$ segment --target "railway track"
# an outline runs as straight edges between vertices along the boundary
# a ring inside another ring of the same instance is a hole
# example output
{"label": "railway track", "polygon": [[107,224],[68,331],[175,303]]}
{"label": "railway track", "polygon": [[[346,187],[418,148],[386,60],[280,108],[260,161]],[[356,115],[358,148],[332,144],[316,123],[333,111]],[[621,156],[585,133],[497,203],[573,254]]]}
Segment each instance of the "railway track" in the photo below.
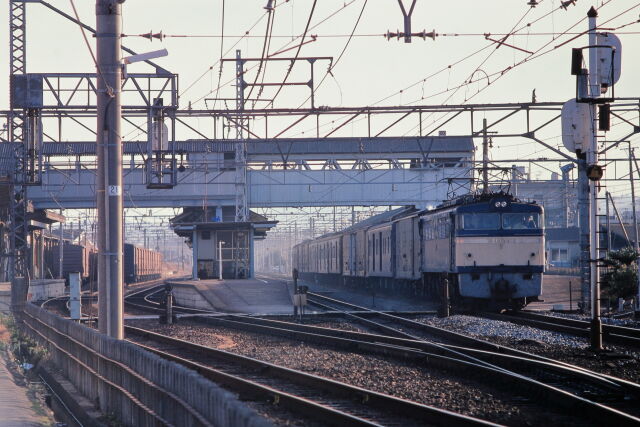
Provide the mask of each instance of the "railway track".
{"label": "railway track", "polygon": [[[125,306],[152,313],[165,314],[166,311],[159,301],[159,295],[164,289],[163,285],[150,286],[150,287],[132,292],[125,296]],[[207,314],[214,313],[211,311],[185,307],[178,305],[173,305],[174,313],[189,314]]]}
{"label": "railway track", "polygon": [[[543,383],[551,388],[543,391],[556,395],[558,390],[562,390],[578,398],[583,398],[598,406],[598,402],[607,404],[624,411],[635,408],[640,398],[640,385],[573,365],[470,337],[461,334],[386,313],[377,312],[383,322],[363,318],[356,314],[344,312],[347,316],[355,319],[372,328],[380,330],[389,335],[393,334],[397,339],[401,339],[403,344],[415,347],[417,343],[424,342],[425,337],[430,335],[448,343],[428,343],[471,356],[491,364],[495,368],[518,373],[529,380]],[[310,294],[309,301],[318,306],[337,311],[339,306],[361,310],[366,308],[317,294]],[[585,408],[595,413],[603,409],[586,404]],[[637,418],[632,417],[634,422],[640,422]],[[408,333],[407,330],[413,330],[413,334]],[[419,344],[424,349],[426,344]]]}
{"label": "railway track", "polygon": [[[209,317],[200,321],[208,324],[285,337],[360,353],[372,353],[407,360],[467,378],[475,378],[486,384],[519,395],[520,401],[542,404],[546,407],[552,407],[566,413],[579,408],[580,412],[599,419],[620,417],[621,424],[636,425],[639,420],[600,404],[605,403],[634,407],[640,397],[620,385],[592,373],[538,361],[532,361],[508,355],[453,346],[445,346],[423,341],[321,327],[296,324],[288,322],[243,316],[230,316],[229,318]],[[537,379],[527,378],[524,374],[536,374]],[[476,356],[465,360],[464,353]],[[478,359],[485,359],[497,365],[491,365]],[[570,390],[560,390],[560,386]]]}
{"label": "railway track", "polygon": [[[575,408],[581,408],[586,414],[600,418],[616,419],[622,425],[633,425],[640,421],[624,413],[592,401],[586,398],[596,399],[600,402],[617,403],[624,402],[628,397],[623,388],[619,385],[587,373],[538,363],[532,368],[529,363],[525,368],[522,360],[504,355],[486,352],[475,352],[471,349],[459,349],[454,346],[444,346],[419,340],[345,331],[293,324],[288,322],[234,315],[225,317],[201,318],[202,322],[234,328],[283,336],[361,352],[379,354],[417,361],[459,375],[464,372],[466,376],[481,379],[494,378],[496,383],[510,391],[514,389],[520,391],[522,401],[528,401],[527,395],[545,396],[541,399],[550,406],[566,411]],[[519,371],[530,373],[533,368],[538,374],[536,379],[524,377]],[[376,313],[365,309],[357,312],[359,316],[370,317]],[[567,378],[573,376],[573,388],[567,386]],[[482,358],[495,362],[499,361],[503,366],[493,365]],[[571,391],[562,390],[554,385],[563,385]],[[580,387],[576,387],[576,377],[580,378]],[[154,294],[151,290],[146,296],[147,300]],[[547,383],[540,381],[543,376]]]}
{"label": "railway track", "polygon": [[244,397],[272,403],[332,425],[387,425],[391,426],[420,425],[457,425],[466,426],[495,425],[485,421],[380,393],[236,354],[204,346],[137,328],[126,326],[125,331],[128,337],[137,337],[134,343],[162,357],[184,365],[217,383],[240,394]]}
{"label": "railway track", "polygon": [[[512,312],[510,311],[502,314],[492,313],[482,313],[481,316],[489,319],[507,321],[517,324],[535,327],[536,328],[550,330],[587,338],[590,336],[590,322],[581,320],[564,318],[525,311]],[[602,328],[603,332],[603,340],[607,343],[634,347],[640,349],[640,329],[613,325],[603,324]]]}
{"label": "railway track", "polygon": [[[138,310],[156,314],[165,314],[166,310],[159,301],[160,299],[158,295],[164,290],[164,285],[156,280],[150,282],[135,289],[128,291],[124,297],[125,305]],[[50,309],[50,307],[57,308],[60,312],[64,312],[68,317],[69,309],[69,296],[61,296],[48,299],[40,302],[39,305],[43,308]],[[174,313],[179,314],[211,314],[215,312],[206,310],[202,310],[178,305],[174,305]],[[98,296],[95,294],[83,294],[81,299],[83,303],[97,301]],[[95,318],[91,317],[92,321]]]}
{"label": "railway track", "polygon": [[[328,310],[338,311],[371,327],[383,331],[386,335],[379,335],[294,324],[289,322],[242,316],[228,316],[224,318],[208,318],[201,320],[226,326],[272,334],[360,351],[411,359],[459,374],[464,373],[484,379],[492,378],[495,383],[503,386],[514,387],[524,396],[533,395],[551,406],[566,410],[579,408],[581,413],[599,419],[611,419],[622,425],[637,425],[640,420],[623,411],[631,405],[636,405],[640,397],[640,386],[623,380],[592,372],[585,369],[521,352],[384,312],[379,312],[316,294],[310,294],[310,301]],[[156,286],[134,292],[127,296],[128,304],[147,311],[165,313],[154,298],[163,288]],[[434,334],[434,328],[440,341],[452,340],[458,345],[425,341],[423,336],[407,333],[409,327]],[[175,311],[194,315],[211,313],[207,311],[185,308],[177,306]],[[285,399],[292,407],[296,401],[295,393],[284,392],[288,394]],[[271,396],[278,396],[268,385],[259,392]],[[386,324],[371,319],[384,317]],[[394,327],[389,324],[395,322],[401,324],[403,328]],[[191,367],[199,371],[203,368],[194,363]],[[160,339],[166,344],[169,337]],[[126,327],[131,332],[136,328]],[[349,312],[340,307],[348,307]],[[178,349],[185,347],[179,344]]]}

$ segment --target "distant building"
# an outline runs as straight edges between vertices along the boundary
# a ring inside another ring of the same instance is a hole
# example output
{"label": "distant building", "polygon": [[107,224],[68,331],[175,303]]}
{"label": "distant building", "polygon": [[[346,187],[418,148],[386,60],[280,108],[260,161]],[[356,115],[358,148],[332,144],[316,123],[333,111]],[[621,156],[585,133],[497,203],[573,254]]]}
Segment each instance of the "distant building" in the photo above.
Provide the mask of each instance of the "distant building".
{"label": "distant building", "polygon": [[579,224],[577,203],[578,199],[576,182],[570,179],[569,173],[571,164],[563,166],[562,178],[556,173],[552,174],[552,180],[536,181],[531,179],[523,167],[517,167],[513,165],[510,183],[510,193],[523,200],[530,201],[535,201],[544,207],[545,215],[545,224],[547,228],[558,228],[577,227]]}
{"label": "distant building", "polygon": [[[578,267],[580,258],[580,229],[577,227],[570,227],[566,228],[547,228],[545,232],[545,248],[547,256],[547,263],[549,267],[570,268]],[[620,224],[611,223],[611,246],[610,250],[618,250],[635,244],[634,238],[635,234],[632,224],[625,224],[624,227],[629,237],[629,241],[627,241],[623,228]],[[606,249],[608,237],[606,225],[601,224],[600,229],[600,248]]]}
{"label": "distant building", "polygon": [[580,258],[580,247],[579,240],[580,236],[578,227],[566,227],[564,228],[547,228],[545,235],[545,242],[548,266],[565,268],[570,267],[578,267]]}

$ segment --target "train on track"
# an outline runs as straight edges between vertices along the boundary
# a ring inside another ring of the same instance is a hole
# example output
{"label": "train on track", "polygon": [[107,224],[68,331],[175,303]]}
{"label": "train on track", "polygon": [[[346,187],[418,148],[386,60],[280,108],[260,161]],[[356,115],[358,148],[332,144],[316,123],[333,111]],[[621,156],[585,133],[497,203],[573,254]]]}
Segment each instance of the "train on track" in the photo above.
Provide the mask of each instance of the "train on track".
{"label": "train on track", "polygon": [[459,197],[430,210],[418,210],[412,207],[401,208],[372,217],[342,231],[301,242],[293,248],[293,264],[302,279],[338,283],[346,286],[406,293],[423,297],[434,297],[440,293],[444,283],[448,283],[450,297],[455,303],[494,308],[521,308],[541,296],[545,257],[543,208],[534,202],[523,202],[509,194],[500,192]]}
{"label": "train on track", "polygon": [[164,268],[162,256],[159,252],[149,249],[124,243],[124,274],[126,283],[133,283],[142,282],[160,279]]}
{"label": "train on track", "polygon": [[[48,237],[44,244],[43,265],[46,277],[61,277],[68,278],[69,273],[79,271],[82,283],[97,282],[97,263],[98,259],[97,250],[91,243],[74,243],[64,239],[63,250],[62,276],[60,273],[60,249],[59,240],[54,237]],[[157,251],[129,244],[124,244],[124,281],[128,284],[160,279],[165,271],[165,265],[161,254]]]}

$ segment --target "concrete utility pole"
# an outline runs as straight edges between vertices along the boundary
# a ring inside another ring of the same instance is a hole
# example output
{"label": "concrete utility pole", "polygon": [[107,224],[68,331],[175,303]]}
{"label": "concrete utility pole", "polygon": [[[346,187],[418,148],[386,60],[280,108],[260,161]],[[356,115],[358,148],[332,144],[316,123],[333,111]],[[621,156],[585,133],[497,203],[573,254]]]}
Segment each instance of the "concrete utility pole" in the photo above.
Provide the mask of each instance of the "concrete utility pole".
{"label": "concrete utility pole", "polygon": [[610,215],[609,200],[610,196],[608,190],[605,197],[606,201],[606,212],[605,210],[606,216],[607,238],[607,251],[611,251],[612,245],[612,237],[611,228]]}
{"label": "concrete utility pole", "polygon": [[223,279],[223,268],[222,251],[222,247],[225,243],[224,241],[220,241],[218,242],[219,246],[218,258],[219,264],[219,268],[218,277],[221,282]]}
{"label": "concrete utility pole", "polygon": [[630,171],[629,176],[631,191],[632,210],[632,214],[634,226],[634,249],[638,252],[640,251],[639,244],[639,235],[637,217],[636,207],[635,188],[634,181],[633,160],[635,157],[634,150],[631,146],[631,142],[629,140],[629,165]]}
{"label": "concrete utility pole", "polygon": [[[58,243],[59,253],[59,262],[58,279],[64,279],[63,269],[64,261],[64,231],[63,224],[64,223],[60,222],[59,237]],[[41,269],[40,275],[41,273],[43,279],[45,277]],[[62,215],[62,208],[60,211],[60,215]]]}
{"label": "concrete utility pole", "polygon": [[121,101],[120,97],[122,73],[121,54],[121,16],[123,0],[96,0],[97,88],[97,144],[98,164],[97,187],[98,231],[98,275],[99,297],[99,331],[117,339],[123,339],[123,222],[122,171],[121,108]]}
{"label": "concrete utility pole", "polygon": [[482,176],[483,181],[482,194],[488,194],[489,192],[488,164],[489,150],[488,146],[489,142],[487,134],[487,120],[486,117],[483,121],[483,141]]}
{"label": "concrete utility pole", "polygon": [[[598,193],[598,185],[597,181],[590,181],[590,210],[589,214],[590,226],[590,281],[592,305],[591,336],[591,349],[597,351],[602,349],[602,327],[600,315],[600,288],[598,258],[598,219],[597,215],[598,203],[597,197]],[[598,57],[596,48],[589,48],[589,90],[590,98],[594,99],[600,97],[600,85],[598,81]],[[591,102],[591,137],[587,151],[587,163],[590,167],[598,163],[596,116],[596,104]],[[589,46],[597,45],[596,23],[598,14],[592,6],[588,13]]]}
{"label": "concrete utility pole", "polygon": [[[640,254],[640,246],[639,237],[638,225],[636,216],[636,212],[635,197],[633,197],[632,201],[634,212],[635,245],[635,249],[638,254]],[[639,317],[638,314],[640,311],[640,274],[637,274],[637,281],[636,304],[635,310],[636,312],[636,318]],[[633,162],[636,168],[636,172],[640,174],[640,170],[633,149],[631,149],[631,145],[629,142],[630,150],[630,158]],[[633,189],[633,170],[630,164],[630,176]],[[640,267],[640,255],[639,256],[636,261],[636,265]]]}
{"label": "concrete utility pole", "polygon": [[[586,153],[581,153],[577,159],[577,175],[578,210],[578,214],[580,233],[580,264],[581,286],[581,310],[586,313],[591,306],[591,293],[590,280],[591,276],[590,265],[590,254],[589,249],[590,235],[589,220],[590,222],[589,211],[590,207],[589,202],[589,188],[590,182],[587,176],[587,168]],[[586,80],[582,82],[585,86],[586,93]]]}

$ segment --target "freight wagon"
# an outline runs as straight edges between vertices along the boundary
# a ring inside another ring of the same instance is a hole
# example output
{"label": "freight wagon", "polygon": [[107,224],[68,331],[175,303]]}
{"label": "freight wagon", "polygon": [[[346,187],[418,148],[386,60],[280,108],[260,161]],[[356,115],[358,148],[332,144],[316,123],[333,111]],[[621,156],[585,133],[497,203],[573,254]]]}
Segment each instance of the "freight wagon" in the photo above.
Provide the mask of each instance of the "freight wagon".
{"label": "freight wagon", "polygon": [[44,243],[44,256],[43,260],[44,266],[44,277],[51,278],[55,278],[62,277],[68,279],[69,273],[76,272],[80,273],[81,280],[85,283],[96,279],[97,273],[97,257],[95,247],[89,244],[81,244],[73,243],[67,240],[63,240],[62,257],[62,275],[60,275],[60,249],[59,240],[56,238],[46,237]]}
{"label": "freight wagon", "polygon": [[159,252],[142,247],[139,247],[132,244],[124,244],[124,279],[126,283],[134,283],[160,279],[163,271],[163,263],[162,256]]}

